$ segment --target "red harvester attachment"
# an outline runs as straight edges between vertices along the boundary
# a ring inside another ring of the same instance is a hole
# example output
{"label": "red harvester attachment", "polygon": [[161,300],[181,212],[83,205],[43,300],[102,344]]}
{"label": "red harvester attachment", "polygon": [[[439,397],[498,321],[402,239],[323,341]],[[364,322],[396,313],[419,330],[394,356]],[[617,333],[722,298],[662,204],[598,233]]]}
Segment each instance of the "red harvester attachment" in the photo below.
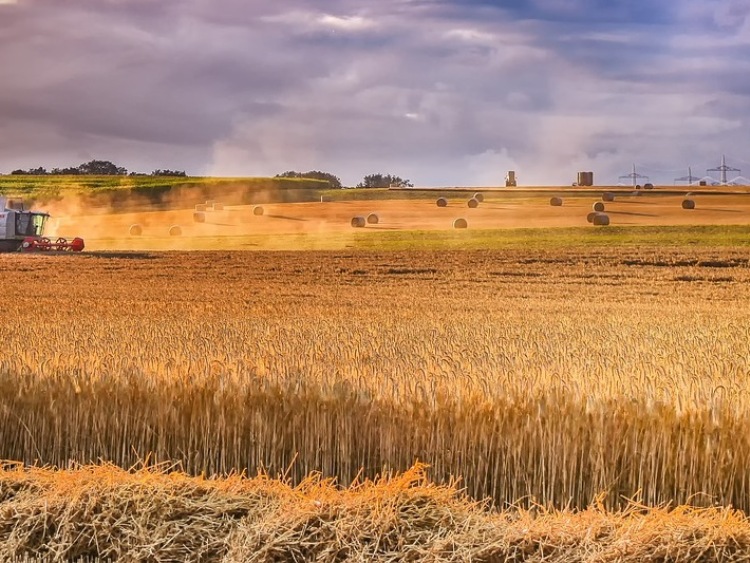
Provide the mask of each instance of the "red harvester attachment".
{"label": "red harvester attachment", "polygon": [[53,241],[46,237],[26,237],[23,241],[21,247],[21,251],[26,252],[64,251],[81,252],[84,248],[84,239],[77,237],[69,241],[65,238],[60,237]]}

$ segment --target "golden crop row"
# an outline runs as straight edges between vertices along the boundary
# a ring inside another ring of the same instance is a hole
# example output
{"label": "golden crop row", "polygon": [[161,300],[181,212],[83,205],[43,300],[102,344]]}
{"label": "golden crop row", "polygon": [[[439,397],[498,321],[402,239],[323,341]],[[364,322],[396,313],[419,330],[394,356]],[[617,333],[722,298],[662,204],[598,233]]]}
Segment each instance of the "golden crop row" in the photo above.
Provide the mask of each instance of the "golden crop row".
{"label": "golden crop row", "polygon": [[438,482],[460,475],[472,497],[491,497],[498,506],[518,503],[584,507],[600,494],[609,508],[635,497],[653,506],[665,502],[730,505],[750,510],[750,436],[744,432],[750,419],[750,313],[746,309],[750,271],[741,254],[665,251],[654,255],[561,251],[529,256],[519,253],[388,253],[380,254],[290,253],[164,254],[103,257],[8,256],[0,261],[6,320],[0,327],[0,458],[55,465],[106,460],[127,467],[143,459],[175,462],[192,474],[264,469],[300,481],[313,470],[348,484],[361,470],[366,477],[426,461]]}

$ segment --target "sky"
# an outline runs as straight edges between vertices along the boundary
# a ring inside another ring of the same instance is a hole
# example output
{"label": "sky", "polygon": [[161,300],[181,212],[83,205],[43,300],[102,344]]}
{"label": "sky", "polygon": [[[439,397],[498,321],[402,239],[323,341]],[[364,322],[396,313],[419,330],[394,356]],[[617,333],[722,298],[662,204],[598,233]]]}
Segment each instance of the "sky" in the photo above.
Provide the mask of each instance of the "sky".
{"label": "sky", "polygon": [[287,171],[320,170],[338,175],[345,185],[356,185],[366,174],[392,173],[421,186],[501,186],[507,170],[516,170],[520,185],[569,185],[579,170],[592,170],[598,184],[614,184],[634,166],[654,183],[671,183],[691,166],[694,175],[702,176],[726,154],[728,164],[750,174],[750,0],[216,0],[0,0],[0,173],[19,168],[76,166],[93,159],[109,160],[132,171],[185,170],[189,175],[268,176]]}

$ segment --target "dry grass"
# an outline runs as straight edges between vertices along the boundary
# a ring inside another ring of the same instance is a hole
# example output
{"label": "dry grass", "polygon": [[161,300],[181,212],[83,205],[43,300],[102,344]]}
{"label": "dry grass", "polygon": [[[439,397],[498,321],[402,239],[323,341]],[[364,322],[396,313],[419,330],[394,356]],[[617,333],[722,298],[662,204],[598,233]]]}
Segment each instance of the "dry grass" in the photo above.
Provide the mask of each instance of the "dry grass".
{"label": "dry grass", "polygon": [[295,487],[262,475],[249,479],[237,476],[211,481],[152,469],[126,471],[110,466],[82,467],[60,472],[41,469],[21,470],[10,467],[0,471],[0,556],[5,560],[219,561],[234,562],[309,561],[384,561],[479,562],[508,561],[547,562],[746,561],[750,543],[750,523],[741,513],[726,508],[648,508],[633,502],[620,512],[608,513],[596,504],[581,512],[511,509],[501,514],[489,511],[484,504],[472,502],[453,485],[437,486],[428,481],[424,466],[417,465],[406,472],[372,481],[364,480],[344,489],[314,474]]}

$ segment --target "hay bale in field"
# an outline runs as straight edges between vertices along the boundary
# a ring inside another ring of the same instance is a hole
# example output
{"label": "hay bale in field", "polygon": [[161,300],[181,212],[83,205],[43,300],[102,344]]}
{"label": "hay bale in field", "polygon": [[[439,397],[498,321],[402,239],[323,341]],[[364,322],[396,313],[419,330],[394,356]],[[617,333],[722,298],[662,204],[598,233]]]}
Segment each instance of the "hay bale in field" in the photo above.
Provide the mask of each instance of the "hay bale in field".
{"label": "hay bale in field", "polygon": [[643,187],[648,190],[655,188],[653,187],[655,186],[651,183],[645,183]]}
{"label": "hay bale in field", "polygon": [[468,207],[471,208],[477,208],[479,204],[478,200],[471,198],[472,199],[468,200]]}
{"label": "hay bale in field", "polygon": [[682,201],[682,208],[685,209],[690,210],[695,209],[695,201],[691,199],[686,199]]}
{"label": "hay bale in field", "polygon": [[440,207],[447,207],[448,203],[447,199],[443,197],[439,197],[436,202],[437,206]]}
{"label": "hay bale in field", "polygon": [[592,207],[593,211],[598,212],[604,212],[605,208],[604,204],[601,202],[595,202]]}
{"label": "hay bale in field", "polygon": [[172,225],[169,230],[169,235],[172,236],[178,236],[182,235],[182,230],[180,226],[178,225]]}
{"label": "hay bale in field", "polygon": [[592,211],[587,214],[587,222],[589,223],[593,223],[593,220],[594,218],[597,214],[597,212]]}
{"label": "hay bale in field", "polygon": [[263,207],[258,205],[253,207],[253,214],[257,216],[262,216],[264,213],[264,209]]}
{"label": "hay bale in field", "polygon": [[203,212],[207,211],[207,208],[205,204],[199,204],[195,205],[195,211],[198,212]]}
{"label": "hay bale in field", "polygon": [[219,202],[217,202],[213,204],[213,211],[223,211],[224,209],[224,204]]}
{"label": "hay bale in field", "polygon": [[563,202],[562,198],[558,197],[552,197],[550,200],[550,205],[553,206],[562,206]]}
{"label": "hay bale in field", "polygon": [[370,224],[378,224],[379,222],[379,216],[375,213],[370,213],[367,217],[367,223]]}
{"label": "hay bale in field", "polygon": [[473,199],[475,199],[479,202],[481,203],[484,201],[484,197],[482,193],[478,192],[473,195]]}
{"label": "hay bale in field", "polygon": [[604,192],[602,195],[602,200],[606,202],[613,202],[615,199],[615,194],[611,192]]}
{"label": "hay bale in field", "polygon": [[593,225],[600,226],[606,226],[610,224],[609,216],[603,213],[597,213],[593,219]]}
{"label": "hay bale in field", "polygon": [[351,220],[351,226],[355,228],[362,228],[366,226],[366,221],[365,217],[361,216],[354,216]]}
{"label": "hay bale in field", "polygon": [[462,218],[458,218],[453,221],[453,228],[458,229],[464,229],[468,227],[468,223],[466,219]]}
{"label": "hay bale in field", "polygon": [[206,216],[204,212],[197,212],[197,211],[193,213],[193,221],[197,223],[205,223],[206,219]]}
{"label": "hay bale in field", "polygon": [[139,224],[134,224],[130,226],[129,230],[129,234],[132,236],[138,236],[142,235],[143,230],[141,225]]}

